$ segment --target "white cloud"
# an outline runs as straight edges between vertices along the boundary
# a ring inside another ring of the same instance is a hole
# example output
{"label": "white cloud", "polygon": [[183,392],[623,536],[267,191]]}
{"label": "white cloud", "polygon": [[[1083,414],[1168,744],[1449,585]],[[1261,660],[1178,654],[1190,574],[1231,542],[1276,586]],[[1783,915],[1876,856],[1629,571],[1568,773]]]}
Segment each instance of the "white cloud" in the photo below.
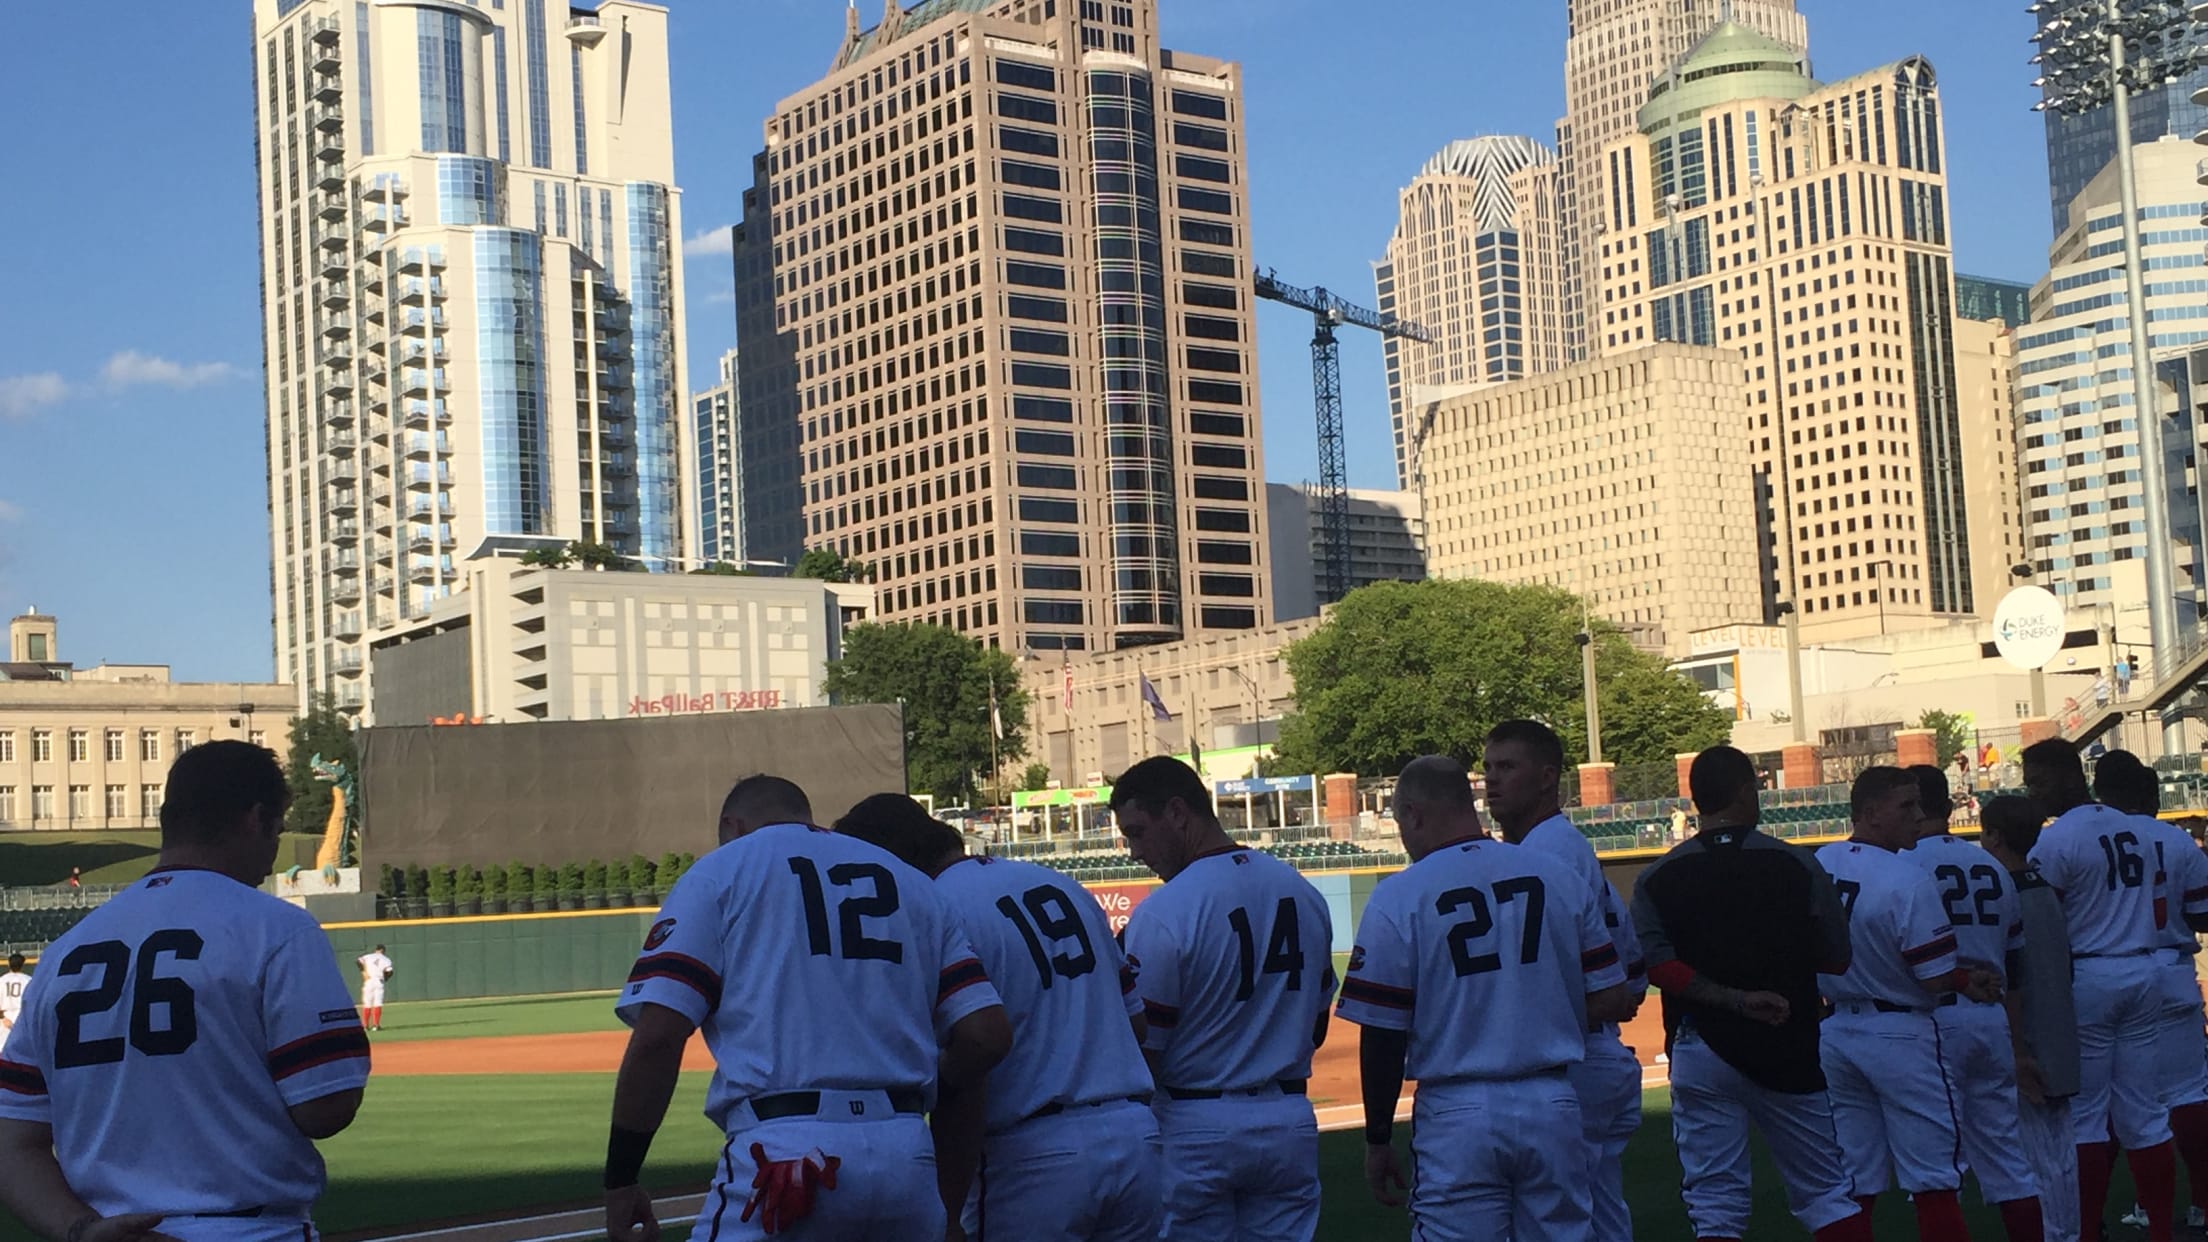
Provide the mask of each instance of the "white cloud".
{"label": "white cloud", "polygon": [[705,295],[702,299],[702,305],[732,305],[736,299],[732,290],[720,289]]}
{"label": "white cloud", "polygon": [[730,226],[717,226],[693,234],[684,242],[683,251],[686,258],[723,257],[731,255],[733,242]]}
{"label": "white cloud", "polygon": [[44,372],[17,376],[0,376],[0,417],[20,419],[28,417],[42,407],[60,402],[69,395],[69,385],[57,372]]}
{"label": "white cloud", "polygon": [[154,356],[143,355],[134,350],[124,350],[110,357],[102,368],[101,379],[108,388],[117,389],[145,385],[187,389],[230,380],[238,376],[238,369],[227,362],[181,363]]}
{"label": "white cloud", "polygon": [[0,499],[0,522],[10,522],[18,520],[24,515],[21,506],[4,499]]}

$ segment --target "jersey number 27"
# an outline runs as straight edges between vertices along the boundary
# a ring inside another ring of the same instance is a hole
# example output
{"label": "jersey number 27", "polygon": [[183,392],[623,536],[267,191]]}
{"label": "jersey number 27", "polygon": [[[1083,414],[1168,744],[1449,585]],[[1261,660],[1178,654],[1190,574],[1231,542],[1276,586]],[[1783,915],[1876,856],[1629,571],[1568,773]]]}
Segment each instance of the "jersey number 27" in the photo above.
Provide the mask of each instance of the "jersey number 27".
{"label": "jersey number 27", "polygon": [[[1446,915],[1468,906],[1471,916],[1450,928],[1448,942],[1455,973],[1459,978],[1501,970],[1503,962],[1500,952],[1473,953],[1473,944],[1495,932],[1495,920],[1488,894],[1476,887],[1469,886],[1445,891],[1436,898],[1436,913]],[[1499,881],[1492,886],[1494,906],[1524,901],[1524,912],[1519,957],[1521,966],[1538,962],[1545,911],[1545,883],[1537,876],[1521,876]]]}

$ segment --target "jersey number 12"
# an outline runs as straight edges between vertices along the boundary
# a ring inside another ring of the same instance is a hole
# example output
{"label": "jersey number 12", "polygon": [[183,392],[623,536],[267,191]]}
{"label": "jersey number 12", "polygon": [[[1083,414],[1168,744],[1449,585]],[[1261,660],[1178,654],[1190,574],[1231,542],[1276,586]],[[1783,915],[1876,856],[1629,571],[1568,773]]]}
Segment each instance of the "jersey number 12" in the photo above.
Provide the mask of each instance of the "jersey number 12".
{"label": "jersey number 12", "polygon": [[[854,960],[877,960],[900,964],[903,960],[903,945],[897,941],[872,938],[864,934],[862,919],[888,918],[899,911],[899,896],[894,877],[887,868],[871,863],[849,862],[829,866],[827,880],[842,889],[867,880],[872,893],[847,895],[837,905],[842,958]],[[820,872],[811,858],[791,857],[787,864],[800,883],[805,909],[809,951],[813,956],[834,956],[825,897]]]}

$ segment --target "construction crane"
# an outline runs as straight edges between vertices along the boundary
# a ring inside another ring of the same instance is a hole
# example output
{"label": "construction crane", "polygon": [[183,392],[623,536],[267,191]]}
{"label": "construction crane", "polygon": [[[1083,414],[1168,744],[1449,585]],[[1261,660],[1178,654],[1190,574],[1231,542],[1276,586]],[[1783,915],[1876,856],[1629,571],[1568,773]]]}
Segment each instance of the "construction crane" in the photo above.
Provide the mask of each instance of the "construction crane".
{"label": "construction crane", "polygon": [[1269,267],[1255,276],[1255,292],[1259,297],[1311,311],[1316,325],[1311,343],[1319,461],[1324,562],[1323,603],[1336,602],[1350,591],[1350,552],[1343,408],[1335,327],[1346,324],[1373,330],[1385,337],[1400,337],[1430,343],[1432,335],[1420,325],[1349,303],[1321,287],[1302,288],[1283,283]]}

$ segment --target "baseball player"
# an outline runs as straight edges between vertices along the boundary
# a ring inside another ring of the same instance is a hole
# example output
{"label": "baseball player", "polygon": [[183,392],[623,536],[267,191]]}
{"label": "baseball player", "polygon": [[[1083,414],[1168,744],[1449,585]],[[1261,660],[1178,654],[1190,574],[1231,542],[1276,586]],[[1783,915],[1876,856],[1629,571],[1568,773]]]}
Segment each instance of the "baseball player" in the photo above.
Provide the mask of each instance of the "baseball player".
{"label": "baseball player", "polygon": [[1852,959],[1845,917],[1831,879],[1811,854],[1758,832],[1758,774],[1740,750],[1722,745],[1700,753],[1690,767],[1689,784],[1698,814],[1699,832],[1641,873],[1631,912],[1648,964],[1648,981],[1662,992],[1670,1061],[1675,1145],[1682,1165],[1682,1196],[1697,1237],[1707,1242],[1744,1238],[1751,1207],[1750,1124],[1760,1131],[1787,1189],[1791,1213],[1820,1242],[1871,1242],[1871,1217],[1855,1200],[1837,1148],[1819,1050],[1819,975],[1846,972]]}
{"label": "baseball player", "polygon": [[1497,725],[1486,737],[1483,755],[1488,810],[1505,841],[1546,853],[1563,863],[1601,905],[1609,935],[1619,948],[1632,1005],[1619,1021],[1591,1022],[1585,1033],[1585,1057],[1570,1063],[1568,1073],[1578,1097],[1582,1125],[1589,1148],[1592,1237],[1599,1242],[1632,1242],[1632,1220],[1623,1189],[1622,1156],[1641,1120],[1641,1068],[1635,1051],[1623,1045],[1619,1022],[1631,1019],[1647,989],[1639,943],[1621,900],[1604,875],[1590,842],[1561,810],[1560,780],[1564,761],[1562,741],[1548,726],[1532,720],[1511,720]]}
{"label": "baseball player", "polygon": [[[1965,1163],[1978,1180],[1983,1200],[1998,1207],[2010,1242],[2038,1242],[2045,1231],[2037,1184],[2019,1138],[2019,1062],[2029,1077],[2038,1072],[2016,1049],[2007,1007],[1966,1000],[1942,1003],[1933,1013],[1939,1062],[1948,1088]],[[1916,786],[1920,820],[1914,845],[1899,855],[1932,881],[1955,937],[1958,965],[1994,975],[2006,990],[2024,945],[2024,926],[2014,886],[2005,869],[1981,847],[1950,834],[1953,807],[1946,772],[1930,764],[1906,769]],[[2022,1003],[2020,996],[2007,992],[2010,1008]]]}
{"label": "baseball player", "polygon": [[1131,856],[1166,882],[1135,909],[1122,935],[1135,967],[1147,1028],[1143,1045],[1161,1095],[1156,1106],[1164,1152],[1162,1238],[1172,1242],[1309,1242],[1318,1226],[1319,1196],[1316,1118],[1306,1094],[1313,1052],[1323,1042],[1335,981],[1331,916],[1324,900],[1300,872],[1268,854],[1240,848],[1223,832],[1199,774],[1171,757],[1153,757],[1131,767],[1114,785],[1112,809]]}
{"label": "baseball player", "polygon": [[2051,738],[2023,750],[2023,779],[2038,810],[2054,819],[2041,833],[2029,857],[2033,867],[2058,893],[2070,931],[2081,1065],[2080,1091],[2071,1104],[2077,1134],[2081,1217],[2089,1233],[2099,1228],[2113,1161],[2110,1134],[2126,1148],[2140,1203],[2148,1211],[2150,1242],[2167,1242],[2173,1231],[2175,1169],[2171,1128],[2159,1078],[2158,1043],[2163,1009],[2162,964],[2153,956],[2163,940],[2154,916],[2153,850],[2134,817],[2090,801],[2080,756],[2072,744]]}
{"label": "baseball player", "polygon": [[1405,1076],[1416,1080],[1411,1211],[1417,1236],[1435,1242],[1511,1237],[1520,1242],[1593,1238],[1589,1183],[1592,1150],[1579,1119],[1580,1098],[1565,1068],[1585,1057],[1589,1029],[1630,1015],[1633,1005],[1600,895],[1547,853],[1494,841],[1482,829],[1463,765],[1432,755],[1406,766],[1395,789],[1395,817],[1412,866],[1376,885],[1360,923],[1340,1007],[1341,1016],[1364,1027],[1360,1054],[1368,1184],[1383,1203],[1396,1204],[1403,1182],[1392,1143],[1392,1125]]}
{"label": "baseball player", "polygon": [[20,1013],[23,995],[31,977],[24,971],[25,959],[21,953],[9,955],[7,972],[0,975],[0,1050],[4,1050],[7,1038]]}
{"label": "baseball player", "polygon": [[[2208,859],[2184,830],[2159,819],[2160,785],[2157,775],[2129,751],[2112,750],[2095,763],[2094,792],[2102,804],[2133,816],[2141,841],[2151,846],[2155,869],[2158,978],[2162,1003],[2158,1025],[2158,1074],[2177,1152],[2184,1158],[2193,1196],[2187,1223],[2198,1228],[2203,1219],[2202,1205],[2208,1202],[2208,1050],[2200,984],[2193,962],[2199,946],[2194,932],[2208,929]],[[2126,1223],[2147,1224],[2144,1213],[2136,1210]]]}
{"label": "baseball player", "polygon": [[159,866],[84,918],[45,951],[0,1067],[0,1202],[36,1234],[61,1242],[167,1237],[187,1242],[314,1242],[309,1212],[325,1185],[324,1167],[314,1145],[351,1124],[370,1070],[368,1043],[320,926],[306,912],[256,890],[275,858],[288,795],[282,768],[270,751],[238,740],[191,747],[167,771]]}
{"label": "baseball player", "polygon": [[[787,780],[760,774],[737,783],[723,804],[719,847],[696,862],[670,892],[616,1005],[617,1014],[633,1031],[616,1084],[605,1174],[607,1233],[619,1242],[656,1240],[659,1228],[638,1178],[653,1135],[664,1119],[688,1038],[701,1027],[717,1066],[704,1111],[727,1135],[714,1183],[691,1236],[699,1242],[742,1242],[793,1229],[809,1240],[931,1239],[945,1236],[946,1218],[936,1166],[970,1169],[977,1158],[969,1138],[981,1100],[973,1089],[1010,1046],[1010,1029],[997,995],[954,919],[927,878],[870,844],[815,828],[806,795]],[[932,1108],[938,1142],[933,1150],[924,1114]]]}
{"label": "baseball player", "polygon": [[370,953],[362,955],[356,960],[361,974],[361,1007],[364,1022],[370,1031],[380,1031],[386,981],[390,978],[394,970],[394,963],[386,954],[383,944],[377,944]]}
{"label": "baseball player", "polygon": [[2011,874],[2024,931],[2023,950],[2009,972],[2018,994],[2012,1028],[2019,1037],[2019,1135],[2039,1193],[2046,1242],[2075,1242],[2079,1237],[2077,1151],[2069,1101],[2078,1091],[2079,1063],[2075,1012],[2071,987],[2071,950],[2067,925],[2056,892],[2029,866],[2028,858],[2041,829],[2041,817],[2026,798],[2010,796],[1991,799],[1981,808],[1982,847]]}
{"label": "baseball player", "polygon": [[1968,986],[1973,1001],[1998,1001],[1998,981],[1985,972],[1967,974],[1958,967],[1956,937],[1930,878],[1896,853],[1914,844],[1920,821],[1916,779],[1897,767],[1873,766],[1859,774],[1851,791],[1852,836],[1819,849],[1818,860],[1832,878],[1848,915],[1853,953],[1847,972],[1819,977],[1834,1011],[1825,1023],[1821,1044],[1836,1128],[1858,1197],[1869,1211],[1878,1193],[1894,1181],[1912,1197],[1921,1239],[1966,1242],[1969,1236],[1960,1211],[1959,1128],[1939,1056],[1933,1009]]}
{"label": "baseball player", "polygon": [[1053,1239],[1069,1242],[1150,1242],[1158,1232],[1159,1136],[1151,1106],[1152,1080],[1139,1046],[1144,1026],[1136,983],[1100,906],[1079,884],[1053,869],[1011,859],[966,855],[963,838],[903,794],[879,794],[862,801],[836,823],[836,831],[873,843],[931,876],[964,928],[1005,1006],[1013,1031],[1012,1053],[989,1074],[982,1162],[973,1192],[947,1186],[969,1241]]}

